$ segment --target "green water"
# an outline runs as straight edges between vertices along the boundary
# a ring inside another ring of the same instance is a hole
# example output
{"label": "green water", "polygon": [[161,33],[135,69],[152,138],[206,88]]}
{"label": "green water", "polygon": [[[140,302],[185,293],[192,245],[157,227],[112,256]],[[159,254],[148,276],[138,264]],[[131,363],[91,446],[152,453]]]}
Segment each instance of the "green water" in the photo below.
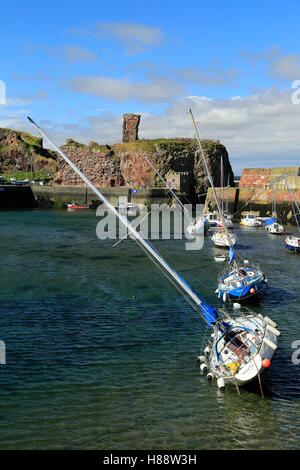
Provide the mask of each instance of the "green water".
{"label": "green water", "polygon": [[[78,214],[61,211],[4,211],[0,213],[1,281],[0,338],[6,344],[6,365],[0,365],[0,449],[299,449],[300,423],[300,365],[292,364],[293,342],[300,339],[299,273],[300,257],[284,251],[284,237],[273,237],[261,229],[244,229],[236,227],[239,238],[239,251],[244,257],[259,261],[271,284],[263,297],[253,308],[272,317],[282,332],[278,350],[264,386],[265,398],[260,397],[259,389],[241,389],[240,399],[234,388],[229,387],[222,393],[200,373],[197,359],[205,326],[197,314],[133,241],[123,241],[113,248],[113,240],[100,241],[96,236],[97,217],[93,211]],[[219,266],[213,260],[213,245],[208,235],[204,249],[197,251],[185,251],[185,240],[155,240],[152,245],[212,306],[221,305],[214,294]]]}

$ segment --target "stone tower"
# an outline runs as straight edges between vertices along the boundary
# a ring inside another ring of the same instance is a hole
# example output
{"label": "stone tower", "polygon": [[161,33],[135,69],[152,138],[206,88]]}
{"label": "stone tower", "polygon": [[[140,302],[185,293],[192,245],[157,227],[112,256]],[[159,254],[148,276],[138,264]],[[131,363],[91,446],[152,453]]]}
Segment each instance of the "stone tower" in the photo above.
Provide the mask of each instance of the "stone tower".
{"label": "stone tower", "polygon": [[140,121],[141,115],[135,114],[133,114],[129,113],[131,114],[124,114],[123,117],[123,137],[122,139],[123,143],[128,142],[133,142],[138,140],[138,129]]}

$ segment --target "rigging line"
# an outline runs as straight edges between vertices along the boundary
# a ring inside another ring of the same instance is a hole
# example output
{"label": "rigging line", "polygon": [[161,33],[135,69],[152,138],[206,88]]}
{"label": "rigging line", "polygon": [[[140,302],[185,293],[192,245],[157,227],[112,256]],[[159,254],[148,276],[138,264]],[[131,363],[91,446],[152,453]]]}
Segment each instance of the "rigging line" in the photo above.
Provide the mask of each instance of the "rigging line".
{"label": "rigging line", "polygon": [[205,320],[205,319],[202,312],[200,307],[199,306],[194,304],[184,291],[180,288],[178,284],[175,283],[174,279],[171,278],[168,274],[163,268],[146,250],[137,240],[137,242],[139,245],[147,255],[148,257],[162,273],[177,290],[185,299],[200,316]]}
{"label": "rigging line", "polygon": [[44,137],[56,150],[70,166],[89,187],[96,193],[99,198],[118,218],[128,229],[133,229],[133,233],[135,240],[140,242],[145,248],[164,268],[170,275],[182,288],[185,292],[195,303],[198,306],[208,310],[209,306],[205,303],[185,280],[162,258],[160,256],[148,242],[146,242],[138,232],[134,230],[128,219],[120,215],[116,209],[76,166],[51,140],[37,124],[28,116],[28,119],[38,131],[42,137]]}
{"label": "rigging line", "polygon": [[[132,232],[133,234],[133,230],[134,230],[136,230],[136,229],[145,219],[151,212],[150,210],[141,221],[131,230],[123,237],[117,242],[112,246],[114,247],[118,245],[118,243],[119,243],[125,239],[125,238],[129,237]],[[143,235],[142,233],[143,237],[144,239],[145,237],[144,233]]]}
{"label": "rigging line", "polygon": [[178,197],[171,188],[169,184],[167,183],[156,169],[152,164],[152,163],[145,154],[144,157],[148,163],[155,172],[159,177],[164,184],[172,195],[178,202],[181,207],[186,214],[188,218],[190,223],[193,223],[193,220],[189,212],[186,207],[182,203]]}

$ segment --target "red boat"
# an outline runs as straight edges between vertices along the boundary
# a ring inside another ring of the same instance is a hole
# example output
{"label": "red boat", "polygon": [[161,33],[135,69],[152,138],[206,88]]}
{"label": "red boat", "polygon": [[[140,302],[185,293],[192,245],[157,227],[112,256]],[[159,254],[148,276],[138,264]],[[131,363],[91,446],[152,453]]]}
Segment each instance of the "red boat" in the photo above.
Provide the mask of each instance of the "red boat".
{"label": "red boat", "polygon": [[78,205],[73,202],[69,204],[67,204],[67,208],[70,210],[85,209],[89,209],[89,205]]}

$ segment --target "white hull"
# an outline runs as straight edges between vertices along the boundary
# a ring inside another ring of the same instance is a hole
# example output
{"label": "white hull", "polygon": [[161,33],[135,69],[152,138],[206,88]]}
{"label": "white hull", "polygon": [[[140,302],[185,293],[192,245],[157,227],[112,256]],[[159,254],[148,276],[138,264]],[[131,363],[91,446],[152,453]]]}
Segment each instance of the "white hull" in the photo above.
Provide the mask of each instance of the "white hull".
{"label": "white hull", "polygon": [[217,232],[212,236],[212,240],[216,246],[221,247],[229,247],[230,245],[233,246],[236,244],[237,240],[237,238],[234,232],[230,231],[229,234],[229,241],[225,232]]}
{"label": "white hull", "polygon": [[209,224],[210,223],[206,222],[205,218],[201,217],[197,220],[196,220],[194,224],[191,224],[187,226],[187,232],[190,234],[194,234],[194,235],[198,234],[202,234],[206,232],[209,228]]}
{"label": "white hull", "polygon": [[276,324],[266,317],[248,314],[250,315],[238,317],[234,320],[231,318],[229,322],[232,327],[232,338],[229,342],[221,331],[215,331],[212,347],[207,346],[207,349],[211,350],[210,354],[205,361],[209,371],[215,379],[223,379],[224,385],[228,383],[235,384],[241,386],[245,385],[258,378],[266,369],[268,365],[266,361],[272,361],[277,348],[277,337],[281,334],[276,328]]}
{"label": "white hull", "polygon": [[259,227],[263,224],[262,223],[255,215],[251,214],[245,214],[242,218],[240,222],[240,224],[244,226],[245,227]]}
{"label": "white hull", "polygon": [[273,223],[273,224],[266,226],[267,231],[271,234],[281,235],[285,233],[285,230],[283,226],[277,223]]}

